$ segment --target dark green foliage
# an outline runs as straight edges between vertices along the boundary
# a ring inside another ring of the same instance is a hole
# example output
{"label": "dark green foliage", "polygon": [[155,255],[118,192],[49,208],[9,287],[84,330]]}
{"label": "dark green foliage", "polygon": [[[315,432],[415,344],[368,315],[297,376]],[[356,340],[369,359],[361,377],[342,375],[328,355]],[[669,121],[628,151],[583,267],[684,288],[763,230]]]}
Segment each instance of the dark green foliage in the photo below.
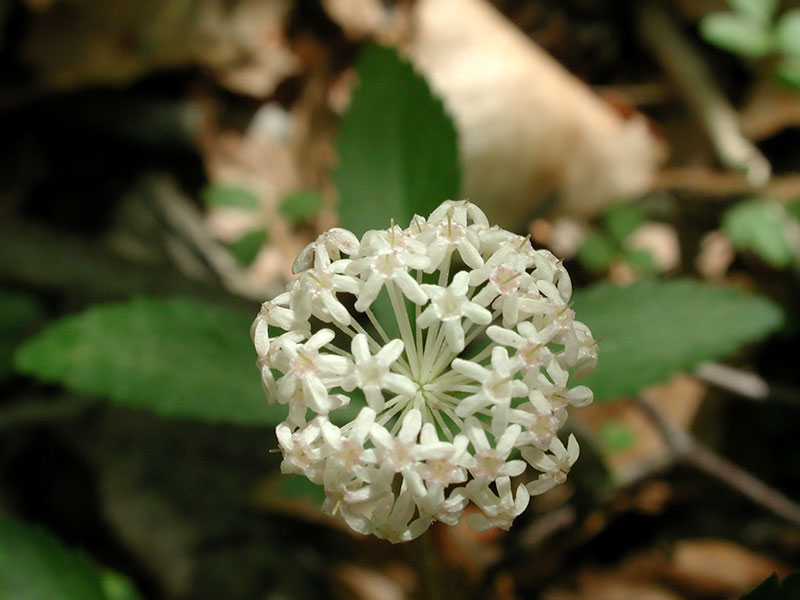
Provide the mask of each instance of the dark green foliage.
{"label": "dark green foliage", "polygon": [[339,213],[342,226],[359,235],[370,229],[387,227],[391,217],[404,227],[415,213],[426,216],[444,200],[458,197],[460,181],[456,131],[440,100],[432,94],[425,80],[393,50],[378,46],[369,46],[363,53],[358,66],[359,83],[353,94],[349,110],[342,120],[337,140],[339,164],[334,175],[340,197]]}
{"label": "dark green foliage", "polygon": [[680,371],[690,369],[702,362],[730,355],[745,344],[759,340],[778,329],[783,321],[782,310],[770,301],[738,290],[713,287],[689,280],[643,281],[624,288],[602,283],[574,294],[574,308],[578,319],[586,323],[599,341],[599,363],[596,371],[580,382],[593,389],[596,399],[608,399],[633,394],[646,386],[664,382]]}

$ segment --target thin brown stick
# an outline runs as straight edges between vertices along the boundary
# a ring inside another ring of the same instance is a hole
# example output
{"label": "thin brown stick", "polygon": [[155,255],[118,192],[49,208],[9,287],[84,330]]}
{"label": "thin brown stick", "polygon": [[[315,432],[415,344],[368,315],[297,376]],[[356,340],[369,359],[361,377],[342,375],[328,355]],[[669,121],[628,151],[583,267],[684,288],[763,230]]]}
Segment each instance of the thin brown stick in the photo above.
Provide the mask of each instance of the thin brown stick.
{"label": "thin brown stick", "polygon": [[779,177],[773,177],[765,187],[756,187],[750,184],[744,175],[736,173],[724,172],[703,167],[676,167],[663,170],[656,175],[653,186],[655,189],[689,193],[695,196],[701,196],[711,200],[726,200],[729,196],[738,195],[755,194],[784,202],[792,202],[797,200],[800,195],[800,175],[790,175]]}
{"label": "thin brown stick", "polygon": [[744,470],[697,442],[691,434],[667,420],[648,402],[640,398],[637,403],[660,431],[676,461],[684,462],[717,479],[772,513],[800,527],[800,506],[779,491],[768,486],[752,474]]}
{"label": "thin brown stick", "polygon": [[770,180],[771,166],[758,148],[742,135],[738,115],[715,83],[713,75],[691,42],[687,39],[663,6],[659,2],[643,2],[638,14],[638,31],[657,59],[676,85],[678,91],[704,128],[723,165],[733,170],[743,172],[750,184],[757,187],[765,185]]}

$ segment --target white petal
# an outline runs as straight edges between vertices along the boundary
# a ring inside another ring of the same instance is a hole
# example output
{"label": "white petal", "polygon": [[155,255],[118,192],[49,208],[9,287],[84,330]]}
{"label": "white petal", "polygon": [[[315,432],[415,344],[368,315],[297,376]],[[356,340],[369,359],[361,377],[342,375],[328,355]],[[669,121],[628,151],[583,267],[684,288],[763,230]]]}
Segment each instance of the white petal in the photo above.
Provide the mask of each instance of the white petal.
{"label": "white petal", "polygon": [[428,299],[428,297],[414,278],[412,278],[407,272],[401,272],[396,275],[394,279],[406,297],[416,304],[423,305]]}
{"label": "white petal", "polygon": [[414,396],[417,392],[418,386],[407,377],[399,374],[389,373],[384,376],[384,386],[389,390],[397,394],[410,396]]}
{"label": "white petal", "polygon": [[473,414],[477,411],[490,405],[492,403],[482,394],[475,394],[477,395],[470,396],[462,400],[455,409],[456,415],[462,418]]}
{"label": "white petal", "polygon": [[356,363],[360,363],[368,361],[371,357],[369,350],[367,334],[360,333],[355,335],[351,343],[351,351],[355,359]]}
{"label": "white petal", "polygon": [[502,456],[507,457],[513,448],[521,432],[521,429],[519,425],[512,425],[507,428],[500,439],[496,442],[496,451]]}
{"label": "white petal", "polygon": [[350,315],[345,306],[340,302],[336,298],[331,292],[326,292],[320,295],[324,306],[332,316],[334,320],[343,325],[349,325],[351,321]]}
{"label": "white petal", "polygon": [[526,463],[521,460],[513,460],[504,464],[498,471],[498,473],[504,475],[512,477],[518,476],[524,472],[526,468]]}
{"label": "white petal", "polygon": [[385,399],[379,387],[375,386],[369,386],[363,389],[366,401],[369,407],[370,408],[375,411],[381,411],[385,405]]}
{"label": "white petal", "polygon": [[321,430],[322,436],[326,443],[327,443],[334,448],[338,448],[341,441],[341,433],[339,428],[328,421],[324,421],[321,425]]}
{"label": "white petal", "polygon": [[490,370],[478,364],[470,361],[457,358],[452,361],[451,365],[454,370],[478,382],[484,382],[490,376],[491,372]]}
{"label": "white petal", "polygon": [[391,448],[393,443],[393,438],[389,432],[382,426],[374,422],[370,429],[369,434],[370,439],[372,440],[376,447],[385,452]]}
{"label": "white petal", "polygon": [[437,317],[434,310],[433,306],[429,306],[425,308],[418,318],[416,322],[417,327],[424,329],[432,325],[436,321]]}
{"label": "white petal", "polygon": [[487,334],[490,339],[499,344],[518,348],[525,342],[524,338],[512,330],[503,328],[495,325],[493,325],[487,328]]}
{"label": "white petal", "polygon": [[377,297],[381,290],[385,280],[382,276],[373,273],[362,287],[354,308],[360,312],[365,312],[372,304]]}
{"label": "white petal", "polygon": [[268,354],[270,346],[270,341],[268,331],[268,326],[266,320],[262,319],[256,319],[255,326],[253,333],[253,341],[258,356],[263,357]]}
{"label": "white petal", "polygon": [[445,337],[449,347],[452,352],[457,353],[461,352],[465,346],[465,342],[464,331],[462,327],[460,319],[444,321]]}
{"label": "white petal", "polygon": [[397,435],[397,437],[401,442],[408,443],[416,440],[422,425],[422,417],[420,411],[416,408],[410,410],[403,419],[400,430]]}
{"label": "white petal", "polygon": [[464,315],[476,324],[487,325],[492,321],[492,316],[490,311],[483,307],[473,302],[465,302],[462,309]]}
{"label": "white petal", "polygon": [[448,289],[458,296],[465,296],[468,290],[469,284],[469,274],[465,271],[459,271],[454,277]]}
{"label": "white petal", "polygon": [[378,364],[383,367],[390,367],[400,356],[404,349],[404,345],[401,339],[395,339],[386,344],[384,347],[380,349],[376,356]]}
{"label": "white petal", "polygon": [[325,328],[312,335],[306,343],[306,347],[317,350],[333,340],[335,336],[334,332],[330,329]]}
{"label": "white petal", "polygon": [[465,420],[464,427],[464,432],[472,443],[476,454],[482,454],[490,451],[491,447],[481,424],[475,417],[470,417]]}
{"label": "white petal", "polygon": [[476,269],[483,266],[484,262],[479,252],[473,244],[465,240],[457,242],[456,246],[465,264],[471,268]]}

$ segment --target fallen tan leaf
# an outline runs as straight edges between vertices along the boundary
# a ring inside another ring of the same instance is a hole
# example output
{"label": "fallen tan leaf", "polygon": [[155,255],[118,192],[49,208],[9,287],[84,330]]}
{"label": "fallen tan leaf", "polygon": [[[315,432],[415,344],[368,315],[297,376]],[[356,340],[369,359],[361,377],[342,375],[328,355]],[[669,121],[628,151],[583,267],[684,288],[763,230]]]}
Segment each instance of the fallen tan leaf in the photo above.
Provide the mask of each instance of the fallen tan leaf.
{"label": "fallen tan leaf", "polygon": [[[654,466],[661,464],[669,458],[669,449],[658,429],[644,412],[634,402],[622,400],[617,402],[591,405],[573,412],[573,417],[584,423],[593,431],[600,432],[607,423],[611,422],[628,430],[634,435],[631,447],[604,456],[608,466],[618,480],[626,481]],[[683,428],[689,429],[701,404],[707,387],[696,378],[686,375],[679,375],[666,384],[649,388],[641,394],[667,420]]]}
{"label": "fallen tan leaf", "polygon": [[674,546],[669,561],[662,572],[663,576],[680,585],[705,596],[731,595],[744,593],[775,572],[782,574],[786,570],[784,566],[770,559],[755,553],[731,541],[712,539],[683,540]]}
{"label": "fallen tan leaf", "polygon": [[347,588],[350,593],[347,597],[353,600],[403,600],[408,597],[406,592],[400,584],[391,578],[377,571],[352,564],[347,564],[335,570],[334,577]]}
{"label": "fallen tan leaf", "polygon": [[591,216],[612,202],[641,193],[649,187],[656,166],[663,157],[664,147],[650,132],[641,114],[626,120],[483,0],[421,0],[414,5],[410,37],[403,47],[440,96],[455,119],[460,138],[464,195],[481,205],[501,226],[522,229],[535,208],[550,194],[558,191],[562,212]]}
{"label": "fallen tan leaf", "polygon": [[547,591],[542,595],[542,600],[683,600],[684,597],[655,582],[641,581],[623,572],[607,571],[584,571],[578,577],[577,590],[569,590],[562,588],[555,588]]}

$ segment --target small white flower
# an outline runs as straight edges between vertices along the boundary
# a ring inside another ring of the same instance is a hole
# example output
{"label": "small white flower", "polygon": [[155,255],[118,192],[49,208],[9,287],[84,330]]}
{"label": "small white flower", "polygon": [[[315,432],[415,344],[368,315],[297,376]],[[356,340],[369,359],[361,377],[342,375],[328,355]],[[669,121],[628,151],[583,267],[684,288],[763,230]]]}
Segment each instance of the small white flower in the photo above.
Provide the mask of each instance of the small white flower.
{"label": "small white flower", "polygon": [[[301,473],[325,489],[324,512],[339,515],[356,531],[401,543],[421,535],[434,521],[457,524],[470,501],[481,510],[468,519],[474,528],[507,527],[526,509],[530,497],[563,482],[579,453],[574,436],[565,445],[557,438],[569,405],[583,406],[593,398],[586,386],[569,387],[570,372],[591,372],[597,361],[597,347],[588,328],[577,320],[570,306],[571,284],[562,264],[550,252],[533,250],[528,239],[489,225],[481,209],[466,201],[446,201],[426,219],[416,214],[408,227],[365,232],[361,240],[344,229],[329,230],[302,251],[293,268],[299,277],[289,284],[286,292],[263,304],[251,330],[263,386],[269,399],[288,405],[288,417],[275,431],[283,455],[282,472]],[[362,406],[356,418],[339,427],[330,420],[347,404]],[[396,323],[380,323],[389,310]],[[399,331],[399,337],[392,340],[386,331]],[[373,313],[374,304],[389,303]]]}
{"label": "small white flower", "polygon": [[417,320],[417,326],[425,329],[436,323],[443,324],[446,340],[452,351],[458,353],[464,349],[465,341],[465,334],[461,320],[464,316],[475,324],[488,325],[492,319],[491,313],[486,309],[468,298],[467,293],[469,289],[469,275],[463,271],[455,275],[451,284],[446,287],[434,285],[423,284],[422,288],[427,296],[431,299],[431,303],[422,313]]}
{"label": "small white flower", "polygon": [[382,410],[384,406],[384,398],[381,390],[385,389],[398,395],[412,397],[418,392],[418,386],[406,376],[391,371],[391,365],[397,361],[403,351],[403,342],[399,340],[393,340],[380,349],[373,357],[370,353],[366,334],[358,334],[352,340],[351,347],[354,363],[352,370],[344,380],[342,386],[345,391],[351,391],[357,387],[361,388],[365,393],[367,404],[376,411]]}

